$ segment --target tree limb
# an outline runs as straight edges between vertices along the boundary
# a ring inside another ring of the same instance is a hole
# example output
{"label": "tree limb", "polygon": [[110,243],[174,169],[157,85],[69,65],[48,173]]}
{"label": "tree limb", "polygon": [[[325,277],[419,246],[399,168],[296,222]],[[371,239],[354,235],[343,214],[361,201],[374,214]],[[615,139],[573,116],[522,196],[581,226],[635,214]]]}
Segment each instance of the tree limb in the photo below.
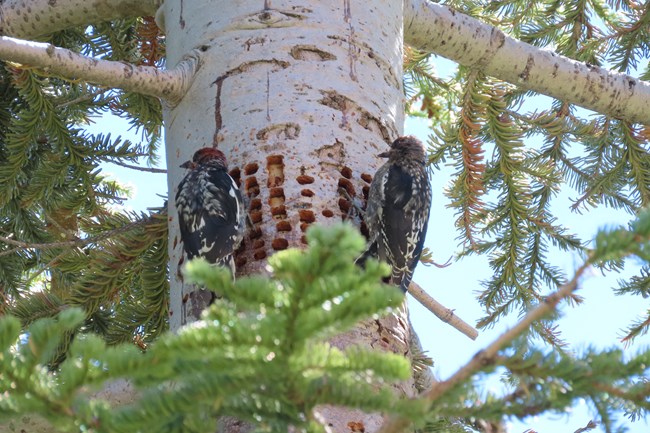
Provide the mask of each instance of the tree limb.
{"label": "tree limb", "polygon": [[478,331],[459,317],[455,315],[454,311],[445,307],[429,295],[415,282],[411,282],[408,288],[408,293],[412,295],[417,301],[431,312],[442,321],[450,325],[474,341],[478,335]]}
{"label": "tree limb", "polygon": [[162,0],[12,0],[0,1],[0,35],[7,35],[27,39],[32,39],[71,27],[122,18],[154,15],[162,2]]}
{"label": "tree limb", "polygon": [[56,47],[50,44],[27,41],[4,36],[0,36],[0,59],[21,64],[45,69],[49,72],[60,75],[68,79],[79,79],[102,86],[122,88],[126,90],[159,97],[172,104],[180,101],[191,83],[194,75],[200,64],[200,50],[195,50],[187,56],[172,69],[168,70],[162,70],[149,66],[137,66],[122,62],[101,60],[87,57],[63,48]]}
{"label": "tree limb", "polygon": [[619,73],[570,59],[509,37],[497,28],[455,11],[448,7],[433,3],[428,0],[409,0],[404,3],[404,42],[417,49],[438,54],[466,66],[479,69],[487,74],[519,86],[613,117],[650,125],[650,112],[647,108],[650,100],[650,83]]}

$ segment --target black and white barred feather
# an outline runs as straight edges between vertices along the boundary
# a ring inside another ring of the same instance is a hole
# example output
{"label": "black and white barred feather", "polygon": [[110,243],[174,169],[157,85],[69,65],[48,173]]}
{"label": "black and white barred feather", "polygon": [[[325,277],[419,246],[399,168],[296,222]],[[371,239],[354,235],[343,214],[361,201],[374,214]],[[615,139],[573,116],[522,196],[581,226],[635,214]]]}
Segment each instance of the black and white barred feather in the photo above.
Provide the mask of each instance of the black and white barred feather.
{"label": "black and white barred feather", "polygon": [[203,257],[210,263],[228,267],[234,278],[236,269],[233,254],[242,241],[246,227],[246,210],[239,188],[228,173],[226,158],[220,150],[206,147],[196,151],[191,161],[187,161],[181,166],[190,169],[179,185],[175,200],[178,212],[182,244],[187,258]]}
{"label": "black and white barred feather", "polygon": [[370,256],[388,263],[392,269],[391,283],[397,285],[406,293],[422,251],[426,234],[431,202],[431,190],[426,171],[426,156],[423,144],[416,137],[408,136],[398,138],[393,142],[389,151],[377,156],[389,159],[376,173],[371,183],[365,215],[365,221],[369,234],[369,240],[366,252],[357,261],[363,263]]}

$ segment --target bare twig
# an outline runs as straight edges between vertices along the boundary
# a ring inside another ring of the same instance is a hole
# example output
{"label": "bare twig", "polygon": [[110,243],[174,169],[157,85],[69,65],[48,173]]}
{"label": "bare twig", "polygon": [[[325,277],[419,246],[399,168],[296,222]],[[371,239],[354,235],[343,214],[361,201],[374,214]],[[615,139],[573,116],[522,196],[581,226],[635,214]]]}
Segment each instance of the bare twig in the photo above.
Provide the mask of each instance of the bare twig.
{"label": "bare twig", "polygon": [[453,310],[447,308],[434,299],[427,293],[415,282],[411,282],[409,286],[408,291],[417,301],[430,311],[443,322],[448,324],[456,329],[471,339],[475,341],[479,332],[456,315]]}
{"label": "bare twig", "polygon": [[24,248],[19,247],[15,247],[8,250],[0,252],[0,257],[6,256],[14,253],[23,249]]}
{"label": "bare twig", "polygon": [[107,162],[120,166],[127,168],[145,172],[165,174],[168,173],[166,169],[153,168],[149,167],[143,167],[129,164],[114,160],[109,160],[111,161],[107,161]]}
{"label": "bare twig", "polygon": [[[92,100],[96,97],[104,93],[111,91],[113,89],[109,89],[100,89],[92,93],[86,94],[79,97],[56,105],[56,108],[63,108],[78,103],[87,101]],[[114,99],[114,97],[110,97],[109,101]]]}
{"label": "bare twig", "polygon": [[15,246],[20,249],[48,249],[59,248],[69,246],[81,246],[85,245],[86,239],[77,239],[65,241],[46,243],[32,243],[20,241],[5,237],[0,236],[0,241],[6,244]]}
{"label": "bare twig", "polygon": [[63,258],[63,257],[73,250],[69,249],[65,249],[51,260],[44,266],[43,266],[35,273],[28,278],[25,282],[25,286],[30,286],[28,285],[44,272],[52,267],[52,265]]}
{"label": "bare twig", "polygon": [[583,433],[594,429],[597,428],[598,424],[598,423],[592,420],[590,420],[586,426],[582,428],[577,429],[574,433]]}
{"label": "bare twig", "polygon": [[[483,350],[477,353],[468,363],[463,366],[447,380],[434,383],[431,389],[421,397],[433,403],[448,391],[469,378],[483,367],[493,363],[499,350],[529,329],[531,324],[541,319],[555,309],[560,301],[571,295],[578,286],[578,280],[590,265],[589,259],[576,271],[572,280],[560,287],[558,291],[548,296],[545,301],[532,310],[520,321],[513,327],[505,332]],[[396,416],[387,419],[378,433],[397,433],[406,430],[412,421],[407,418]]]}
{"label": "bare twig", "polygon": [[109,230],[98,235],[84,238],[78,238],[65,241],[45,243],[30,243],[17,240],[6,237],[0,236],[0,241],[6,244],[15,246],[16,248],[0,253],[0,256],[2,256],[20,249],[53,249],[67,247],[82,247],[90,244],[99,242],[106,239],[129,231],[140,226],[145,225],[153,220],[154,216],[150,216],[150,217],[124,225],[124,226]]}

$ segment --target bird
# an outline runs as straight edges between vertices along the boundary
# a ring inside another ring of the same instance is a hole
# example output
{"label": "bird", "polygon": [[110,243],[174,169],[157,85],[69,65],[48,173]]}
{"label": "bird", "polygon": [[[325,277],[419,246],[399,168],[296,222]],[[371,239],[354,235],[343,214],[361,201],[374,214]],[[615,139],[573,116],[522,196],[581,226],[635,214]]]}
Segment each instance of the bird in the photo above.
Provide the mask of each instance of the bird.
{"label": "bird", "polygon": [[234,258],[234,252],[242,241],[246,228],[246,213],[244,201],[237,185],[228,172],[227,160],[223,152],[213,147],[205,147],[196,151],[191,159],[180,166],[189,170],[179,184],[175,200],[176,207],[178,211],[181,240],[185,254],[189,260],[200,256],[209,263],[228,268],[234,279],[236,270]]}
{"label": "bird", "polygon": [[423,143],[414,136],[402,136],[393,141],[389,150],[378,155],[378,157],[387,158],[387,162],[378,169],[371,182],[364,219],[369,233],[366,251],[358,258],[357,263],[362,264],[371,256],[389,264],[391,268],[389,282],[401,288],[406,293],[423,249],[427,228],[431,203],[431,190],[426,171],[426,155]]}

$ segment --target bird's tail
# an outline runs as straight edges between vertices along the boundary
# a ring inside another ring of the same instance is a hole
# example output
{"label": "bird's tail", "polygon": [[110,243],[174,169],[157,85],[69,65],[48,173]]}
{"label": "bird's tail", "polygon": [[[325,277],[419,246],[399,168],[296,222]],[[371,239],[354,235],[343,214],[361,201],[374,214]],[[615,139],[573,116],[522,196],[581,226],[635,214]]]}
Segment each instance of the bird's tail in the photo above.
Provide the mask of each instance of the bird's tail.
{"label": "bird's tail", "polygon": [[401,275],[401,279],[400,288],[404,293],[408,292],[408,288],[412,279],[413,271],[409,270],[407,270]]}
{"label": "bird's tail", "polygon": [[365,263],[368,258],[378,258],[377,242],[370,242],[368,245],[366,250],[356,259],[355,264],[365,268]]}
{"label": "bird's tail", "polygon": [[234,258],[233,254],[228,254],[225,256],[216,263],[216,265],[223,267],[229,270],[231,274],[233,281],[235,281],[236,273],[236,267]]}

